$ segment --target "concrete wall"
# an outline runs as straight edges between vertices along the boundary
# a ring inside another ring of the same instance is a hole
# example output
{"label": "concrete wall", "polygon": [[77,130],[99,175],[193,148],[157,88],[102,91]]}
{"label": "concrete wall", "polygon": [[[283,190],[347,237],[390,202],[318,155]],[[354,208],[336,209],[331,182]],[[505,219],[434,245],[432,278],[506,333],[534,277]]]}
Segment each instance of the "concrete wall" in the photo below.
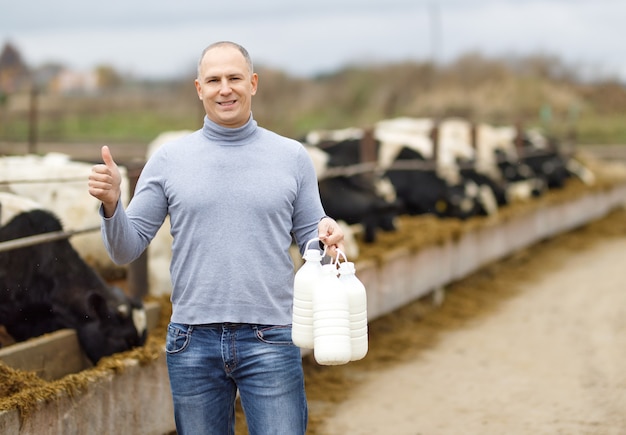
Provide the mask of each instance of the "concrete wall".
{"label": "concrete wall", "polygon": [[540,241],[573,229],[604,216],[615,209],[626,205],[626,185],[618,185],[611,189],[590,193],[571,201],[534,210],[524,215],[516,216],[507,221],[492,224],[488,223],[464,234],[456,240],[449,240],[443,244],[431,246],[416,252],[400,249],[387,253],[384,264],[381,268],[372,262],[357,262],[357,275],[367,289],[368,301],[368,316],[371,320],[386,314],[449,283],[460,279],[477,270],[481,267]]}
{"label": "concrete wall", "polygon": [[[482,226],[464,234],[456,240],[452,240],[414,252],[402,248],[385,253],[387,259],[379,266],[373,262],[357,261],[357,274],[366,287],[368,296],[368,316],[371,320],[388,313],[451,282],[460,279],[484,265],[544,239],[555,236],[602,217],[611,211],[626,204],[626,183],[603,191],[591,192],[567,203],[551,205],[505,221]],[[128,361],[127,370],[94,381],[86,392],[77,393],[70,397],[63,395],[52,403],[41,403],[37,410],[26,418],[21,427],[17,410],[0,413],[0,433],[20,435],[41,434],[116,434],[120,433],[165,434],[174,430],[170,393],[164,353],[156,361],[141,367],[135,361]]]}
{"label": "concrete wall", "polygon": [[121,372],[108,374],[93,381],[86,390],[72,395],[61,394],[56,400],[46,403],[42,403],[26,417],[21,426],[19,412],[15,410],[0,413],[0,434],[15,435],[46,435],[125,434],[160,435],[174,431],[173,412],[164,353],[156,361],[141,367],[136,360],[128,360],[127,365]]}

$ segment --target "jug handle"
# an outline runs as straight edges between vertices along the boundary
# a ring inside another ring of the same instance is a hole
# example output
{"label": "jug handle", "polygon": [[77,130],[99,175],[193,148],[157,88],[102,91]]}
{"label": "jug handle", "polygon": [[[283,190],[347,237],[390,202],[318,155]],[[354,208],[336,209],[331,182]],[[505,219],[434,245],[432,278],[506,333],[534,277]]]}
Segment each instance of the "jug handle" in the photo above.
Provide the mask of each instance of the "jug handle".
{"label": "jug handle", "polygon": [[[305,251],[306,252],[309,248],[310,243],[317,241],[319,242],[321,240],[318,238],[312,238],[306,243],[304,252]],[[324,245],[322,256],[323,258],[326,254],[326,245]]]}
{"label": "jug handle", "polygon": [[334,264],[331,258],[331,264],[333,264],[336,266],[340,265],[339,264],[339,260],[340,256],[343,256],[344,262],[347,262],[347,257],[345,253],[339,249],[337,249],[337,255],[335,259]]}

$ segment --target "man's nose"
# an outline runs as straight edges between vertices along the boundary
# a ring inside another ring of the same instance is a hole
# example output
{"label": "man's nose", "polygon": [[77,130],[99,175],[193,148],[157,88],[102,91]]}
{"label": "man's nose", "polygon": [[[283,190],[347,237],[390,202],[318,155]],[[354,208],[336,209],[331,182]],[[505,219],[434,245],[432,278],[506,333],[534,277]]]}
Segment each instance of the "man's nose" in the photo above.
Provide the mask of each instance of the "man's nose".
{"label": "man's nose", "polygon": [[226,94],[231,92],[231,88],[229,83],[227,79],[222,79],[220,85],[220,93]]}

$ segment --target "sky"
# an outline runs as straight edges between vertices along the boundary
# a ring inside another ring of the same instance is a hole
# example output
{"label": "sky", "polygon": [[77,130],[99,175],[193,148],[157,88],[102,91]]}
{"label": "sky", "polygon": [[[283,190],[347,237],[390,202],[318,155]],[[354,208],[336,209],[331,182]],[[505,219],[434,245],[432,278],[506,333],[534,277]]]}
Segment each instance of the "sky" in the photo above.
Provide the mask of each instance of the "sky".
{"label": "sky", "polygon": [[123,74],[152,79],[180,77],[193,73],[202,49],[210,43],[220,40],[232,40],[248,48],[255,64],[282,70],[292,75],[307,76],[331,72],[350,64],[399,62],[409,60],[448,63],[467,53],[482,53],[485,57],[522,56],[538,54],[554,56],[579,69],[583,76],[604,76],[617,77],[626,83],[626,0],[318,0],[306,2],[295,0],[237,0],[230,2],[183,0],[158,2],[143,0],[111,0],[96,2],[81,0],[0,0],[0,46],[9,41],[17,48],[28,66],[36,67],[48,62],[60,63],[79,71],[87,71],[98,65],[110,65]]}

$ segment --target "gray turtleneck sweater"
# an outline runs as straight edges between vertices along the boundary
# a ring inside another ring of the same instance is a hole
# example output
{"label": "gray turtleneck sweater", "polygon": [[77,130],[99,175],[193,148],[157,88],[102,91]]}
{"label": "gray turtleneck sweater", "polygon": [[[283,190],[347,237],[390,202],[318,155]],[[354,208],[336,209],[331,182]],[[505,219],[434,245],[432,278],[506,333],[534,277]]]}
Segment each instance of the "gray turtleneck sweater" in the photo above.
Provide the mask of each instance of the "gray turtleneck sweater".
{"label": "gray turtleneck sweater", "polygon": [[251,116],[247,124],[235,129],[222,127],[205,118],[203,128],[183,138],[163,145],[147,162],[142,172],[133,197],[126,210],[119,206],[111,218],[103,219],[102,231],[105,245],[112,259],[119,264],[126,264],[137,258],[146,248],[169,213],[173,238],[171,267],[173,322],[188,324],[200,324],[224,322],[282,325],[291,324],[294,267],[288,251],[294,235],[301,252],[308,241],[317,236],[317,224],[325,214],[321,204],[316,176],[311,159],[302,144],[259,127]]}

